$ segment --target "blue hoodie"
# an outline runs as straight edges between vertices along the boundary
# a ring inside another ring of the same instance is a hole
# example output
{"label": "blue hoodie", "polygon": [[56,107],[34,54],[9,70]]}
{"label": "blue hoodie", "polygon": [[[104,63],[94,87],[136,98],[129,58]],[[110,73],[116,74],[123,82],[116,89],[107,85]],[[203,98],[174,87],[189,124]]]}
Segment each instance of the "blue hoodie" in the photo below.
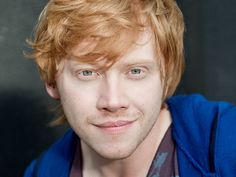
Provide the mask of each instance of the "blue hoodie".
{"label": "blue hoodie", "polygon": [[[180,177],[236,177],[236,107],[226,102],[210,102],[200,95],[191,95],[189,96],[179,96],[171,97],[167,102],[172,118],[172,134],[177,146],[177,154]],[[26,171],[24,177],[69,177],[70,170],[72,163],[78,138],[72,130],[70,130],[47,151],[43,154],[37,160],[33,161]]]}

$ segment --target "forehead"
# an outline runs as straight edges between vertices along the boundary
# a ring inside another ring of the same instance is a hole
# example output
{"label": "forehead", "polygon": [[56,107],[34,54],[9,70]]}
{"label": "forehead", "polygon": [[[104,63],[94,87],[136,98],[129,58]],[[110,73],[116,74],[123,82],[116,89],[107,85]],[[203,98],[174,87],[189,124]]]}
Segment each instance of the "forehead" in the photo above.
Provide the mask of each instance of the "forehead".
{"label": "forehead", "polygon": [[[88,38],[84,40],[76,46],[71,50],[70,59],[73,59],[80,63],[98,64],[99,63],[97,62],[106,64],[107,63],[112,63],[112,65],[118,62],[119,64],[120,60],[128,62],[134,62],[138,59],[155,59],[156,57],[156,47],[154,38],[154,34],[150,28],[146,28],[142,31],[141,31],[135,41],[133,41],[131,45],[127,45],[128,48],[127,48],[117,55],[119,57],[115,58],[110,58],[105,55],[105,54],[98,55],[97,56],[95,52],[97,47],[101,47],[103,46],[98,46],[99,44],[96,38]],[[126,38],[128,38],[129,34],[127,33],[122,36],[121,41],[121,45],[126,42]],[[110,52],[112,51],[108,51],[108,53]]]}
{"label": "forehead", "polygon": [[139,36],[135,42],[127,51],[121,58],[125,58],[128,60],[132,60],[137,58],[144,59],[152,59],[156,58],[155,52],[156,53],[155,49],[155,45],[154,36],[151,30],[149,29],[147,29],[142,32],[141,32]]}

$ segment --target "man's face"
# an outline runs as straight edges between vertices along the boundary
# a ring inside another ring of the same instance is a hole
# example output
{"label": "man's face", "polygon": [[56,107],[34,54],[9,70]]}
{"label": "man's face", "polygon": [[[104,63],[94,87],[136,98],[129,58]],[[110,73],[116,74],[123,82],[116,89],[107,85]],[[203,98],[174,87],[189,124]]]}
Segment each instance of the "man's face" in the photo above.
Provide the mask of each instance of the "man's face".
{"label": "man's face", "polygon": [[110,159],[119,159],[127,157],[132,154],[150,132],[156,121],[160,110],[163,91],[162,81],[161,83],[159,68],[157,62],[158,59],[154,51],[154,40],[151,32],[147,30],[141,34],[135,46],[131,49],[119,60],[111,67],[104,72],[89,64],[80,63],[74,60],[65,60],[63,69],[58,75],[56,79],[59,96],[66,116],[70,125],[77,134],[86,145],[102,157]]}

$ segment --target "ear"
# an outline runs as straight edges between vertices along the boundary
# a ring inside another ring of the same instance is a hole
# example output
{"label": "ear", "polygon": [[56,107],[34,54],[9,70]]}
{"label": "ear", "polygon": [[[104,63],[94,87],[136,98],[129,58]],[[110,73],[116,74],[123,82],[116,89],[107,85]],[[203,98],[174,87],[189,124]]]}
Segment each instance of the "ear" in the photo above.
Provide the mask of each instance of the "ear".
{"label": "ear", "polygon": [[45,85],[46,87],[47,92],[52,98],[56,99],[60,99],[60,97],[57,87],[46,83]]}

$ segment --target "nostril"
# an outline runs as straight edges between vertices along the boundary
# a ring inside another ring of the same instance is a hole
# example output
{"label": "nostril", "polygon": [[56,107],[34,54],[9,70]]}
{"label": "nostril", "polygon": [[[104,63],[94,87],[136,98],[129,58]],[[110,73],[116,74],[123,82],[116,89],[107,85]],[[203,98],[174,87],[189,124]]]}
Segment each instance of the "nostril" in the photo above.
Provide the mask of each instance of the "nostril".
{"label": "nostril", "polygon": [[104,108],[103,110],[107,112],[116,112],[118,110],[114,108]]}
{"label": "nostril", "polygon": [[99,96],[97,102],[97,109],[108,112],[115,112],[121,109],[126,109],[128,106],[128,99],[126,95],[125,93],[124,95],[124,89],[122,86],[122,84],[117,81],[114,77],[110,77],[110,80],[105,80],[104,84],[101,85],[101,89],[99,92]]}
{"label": "nostril", "polygon": [[112,105],[114,106],[109,106],[103,107],[103,110],[107,112],[115,112],[126,109],[126,107],[124,106],[115,105],[117,106]]}
{"label": "nostril", "polygon": [[118,117],[126,115],[127,111],[127,108],[112,109],[109,109],[105,108],[101,110],[100,109],[101,114],[106,117]]}
{"label": "nostril", "polygon": [[124,101],[126,100],[124,98],[120,99],[122,98],[116,99],[112,99],[100,98],[97,103],[97,109],[98,109],[104,112],[116,112],[120,110],[124,110],[128,108],[128,101]]}

